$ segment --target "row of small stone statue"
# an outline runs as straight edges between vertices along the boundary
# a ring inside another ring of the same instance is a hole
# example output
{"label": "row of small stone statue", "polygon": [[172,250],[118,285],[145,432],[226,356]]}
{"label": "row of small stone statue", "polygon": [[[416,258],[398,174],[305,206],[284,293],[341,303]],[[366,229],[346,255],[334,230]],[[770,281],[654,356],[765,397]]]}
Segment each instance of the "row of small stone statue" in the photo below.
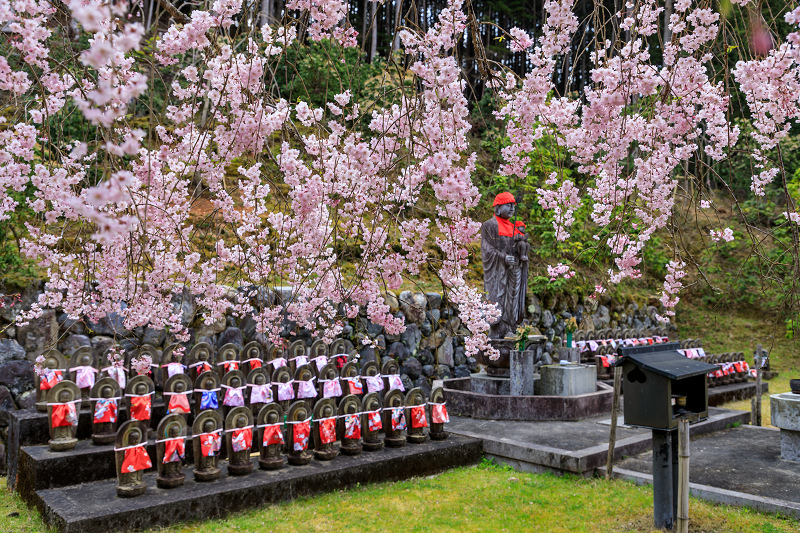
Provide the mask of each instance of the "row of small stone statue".
{"label": "row of small stone statue", "polygon": [[575,332],[574,337],[575,341],[585,341],[596,340],[594,341],[617,339],[629,339],[651,337],[657,336],[662,337],[669,336],[666,327],[656,327],[654,328],[612,328],[598,329],[587,331],[580,330]]}
{"label": "row of small stone statue", "polygon": [[[398,388],[388,391],[383,398],[376,392],[365,394],[363,400],[354,394],[345,395],[337,405],[332,397],[317,401],[312,410],[304,399],[295,401],[286,410],[276,402],[263,405],[255,418],[249,408],[242,406],[232,408],[224,419],[218,410],[204,410],[195,417],[189,436],[185,417],[176,413],[166,415],[158,424],[154,440],[156,451],[157,487],[172,488],[183,485],[186,477],[181,468],[186,461],[186,445],[189,440],[193,457],[195,481],[217,481],[221,474],[219,460],[226,453],[228,462],[227,469],[229,475],[245,475],[253,472],[252,451],[259,454],[258,462],[260,469],[273,470],[283,467],[287,455],[289,465],[306,465],[314,458],[325,461],[334,459],[338,454],[356,455],[364,451],[379,451],[385,446],[398,447],[407,443],[423,443],[426,439],[425,427],[430,427],[429,437],[440,441],[448,436],[442,426],[449,421],[442,389],[438,387],[432,391],[429,403],[420,388],[411,389],[405,396]],[[148,429],[143,421],[129,420],[120,426],[115,439],[116,470],[118,475],[117,494],[122,497],[138,496],[146,491],[143,472],[153,466],[148,450]]]}
{"label": "row of small stone statue", "polygon": [[131,361],[145,354],[151,357],[153,369],[150,373],[156,390],[165,392],[168,379],[176,374],[188,374],[192,383],[203,372],[214,370],[221,378],[230,370],[241,370],[246,377],[255,369],[271,365],[268,377],[273,369],[288,365],[292,373],[299,367],[314,360],[318,368],[332,353],[339,368],[356,354],[350,340],[336,338],[330,346],[318,339],[308,348],[302,340],[296,341],[285,350],[271,344],[265,346],[255,341],[249,342],[242,349],[238,344],[229,343],[215,351],[211,345],[202,342],[195,345],[183,356],[176,352],[177,344],[168,345],[162,351],[151,345],[144,345],[116,364],[99,361],[90,347],[79,347],[68,360],[59,350],[50,350],[43,354],[41,378],[37,384],[37,410],[46,411],[46,391],[63,378],[69,377],[87,395],[99,375],[111,377],[124,389],[131,371]]}

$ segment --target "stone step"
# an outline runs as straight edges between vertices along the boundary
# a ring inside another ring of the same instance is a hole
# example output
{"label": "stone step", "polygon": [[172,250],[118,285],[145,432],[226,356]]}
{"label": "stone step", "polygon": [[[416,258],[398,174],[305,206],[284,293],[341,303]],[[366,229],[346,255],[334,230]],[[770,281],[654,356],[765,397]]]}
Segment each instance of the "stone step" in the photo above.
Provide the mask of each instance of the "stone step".
{"label": "stone step", "polygon": [[116,480],[99,481],[66,487],[34,491],[32,503],[41,513],[46,524],[61,532],[108,531],[139,530],[165,526],[182,521],[211,519],[277,502],[323,492],[328,492],[359,484],[393,481],[437,473],[450,468],[476,464],[482,458],[482,443],[477,439],[451,435],[446,440],[407,445],[401,448],[388,448],[375,452],[365,452],[357,456],[340,456],[331,461],[313,461],[307,466],[286,466],[276,471],[255,470],[252,474],[240,477],[228,476],[226,463],[221,463],[222,475],[220,481],[200,483],[194,481],[191,468],[185,468],[186,480],[184,487],[161,489],[155,486],[155,473],[144,474],[149,488],[144,495],[128,499],[116,497]]}
{"label": "stone step", "polygon": [[[15,489],[18,475],[19,454],[23,446],[46,445],[50,437],[47,415],[32,408],[30,409],[9,411],[9,426],[6,452],[8,469],[7,485],[11,489]],[[78,415],[77,439],[90,439],[92,432],[92,414],[88,407],[78,410]],[[166,409],[163,399],[158,398],[153,401],[152,410],[152,416],[154,420],[154,427],[166,413]],[[119,410],[118,425],[127,421],[127,410],[123,408]]]}

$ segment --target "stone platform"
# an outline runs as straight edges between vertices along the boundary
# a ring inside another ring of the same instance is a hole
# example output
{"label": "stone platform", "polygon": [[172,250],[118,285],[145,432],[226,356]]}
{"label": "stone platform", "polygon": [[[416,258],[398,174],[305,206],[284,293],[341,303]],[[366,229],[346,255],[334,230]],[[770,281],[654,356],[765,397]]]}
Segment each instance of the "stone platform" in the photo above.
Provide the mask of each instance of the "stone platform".
{"label": "stone platform", "polygon": [[444,392],[450,414],[480,419],[532,421],[575,421],[598,416],[611,411],[613,396],[613,388],[600,382],[596,383],[596,392],[571,396],[511,396],[490,392],[496,389],[500,391],[502,382],[496,378],[482,379],[482,388],[490,393],[475,392],[471,385],[471,377],[443,380]]}
{"label": "stone platform", "polygon": [[149,488],[143,496],[128,499],[118,498],[115,491],[116,479],[35,491],[32,502],[42,514],[45,523],[61,532],[108,531],[123,531],[162,527],[181,521],[219,518],[229,514],[303,496],[340,489],[358,484],[391,481],[432,474],[451,468],[479,463],[483,449],[480,440],[452,435],[443,441],[430,441],[416,445],[408,444],[401,448],[389,448],[376,452],[365,452],[357,456],[340,456],[330,462],[314,461],[305,466],[286,466],[280,470],[268,472],[256,469],[251,475],[237,477],[227,476],[225,463],[221,464],[222,476],[218,482],[196,483],[190,467],[185,468],[186,482],[183,487],[168,490],[155,487],[155,473],[144,474]]}
{"label": "stone platform", "polygon": [[[485,455],[507,464],[520,471],[539,472],[570,473],[584,477],[592,477],[597,469],[605,465],[607,456],[610,421],[607,416],[571,422],[557,421],[522,422],[499,420],[480,420],[472,418],[451,416],[448,432],[482,440]],[[652,450],[651,430],[624,426],[620,415],[615,450],[615,460]],[[749,422],[750,412],[711,408],[708,419],[692,425],[693,435],[706,434]]]}
{"label": "stone platform", "polygon": [[[20,452],[22,447],[26,446],[46,444],[50,437],[47,414],[33,409],[9,411],[9,429],[6,449],[8,470],[7,485],[13,490],[16,486]],[[77,434],[77,439],[90,439],[92,431],[92,413],[88,407],[78,410],[79,419]],[[153,401],[152,414],[156,424],[165,414],[166,408],[163,399],[159,398]],[[119,409],[119,421],[120,425],[127,420],[127,409]]]}
{"label": "stone platform", "polygon": [[[710,435],[699,435],[692,426],[690,452],[690,493],[697,497],[722,504],[750,507],[763,512],[780,513],[800,519],[800,470],[797,463],[781,460],[780,434],[777,429],[743,425]],[[641,484],[652,484],[652,455],[649,450],[618,462],[613,470],[614,476]]]}
{"label": "stone platform", "polygon": [[[709,398],[709,406],[720,406],[726,403],[745,400],[755,397],[756,393],[756,382],[751,382],[739,383],[723,386],[708,388]],[[767,394],[769,391],[769,384],[766,382],[762,382],[762,394]]]}

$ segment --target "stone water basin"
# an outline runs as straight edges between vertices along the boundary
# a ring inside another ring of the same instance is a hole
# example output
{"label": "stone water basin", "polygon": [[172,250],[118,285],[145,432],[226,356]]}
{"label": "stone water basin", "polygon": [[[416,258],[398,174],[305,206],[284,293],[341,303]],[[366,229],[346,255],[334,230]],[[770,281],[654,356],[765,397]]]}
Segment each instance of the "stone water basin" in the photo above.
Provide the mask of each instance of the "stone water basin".
{"label": "stone water basin", "polygon": [[771,418],[771,422],[773,426],[780,428],[781,432],[781,459],[788,461],[800,462],[800,394],[792,393],[782,393],[770,395]]}

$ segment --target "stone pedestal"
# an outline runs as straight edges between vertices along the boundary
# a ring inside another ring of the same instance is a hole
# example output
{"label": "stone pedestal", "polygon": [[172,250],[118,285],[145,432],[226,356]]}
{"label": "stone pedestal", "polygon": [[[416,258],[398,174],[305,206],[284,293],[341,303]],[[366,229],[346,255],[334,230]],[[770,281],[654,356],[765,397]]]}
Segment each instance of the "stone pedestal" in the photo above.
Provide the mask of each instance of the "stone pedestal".
{"label": "stone pedestal", "polygon": [[780,428],[781,442],[781,458],[787,461],[800,462],[800,394],[790,393],[770,395],[771,421],[773,426]]}
{"label": "stone pedestal", "polygon": [[522,351],[513,350],[510,354],[510,396],[530,396],[534,394],[534,351],[530,350]]}
{"label": "stone pedestal", "polygon": [[548,365],[542,366],[540,370],[541,376],[541,381],[540,390],[542,395],[547,396],[572,396],[596,392],[596,367],[593,365],[579,365],[571,364],[569,365]]}
{"label": "stone pedestal", "polygon": [[571,363],[580,363],[580,348],[558,348],[557,353],[559,360],[565,360]]}

